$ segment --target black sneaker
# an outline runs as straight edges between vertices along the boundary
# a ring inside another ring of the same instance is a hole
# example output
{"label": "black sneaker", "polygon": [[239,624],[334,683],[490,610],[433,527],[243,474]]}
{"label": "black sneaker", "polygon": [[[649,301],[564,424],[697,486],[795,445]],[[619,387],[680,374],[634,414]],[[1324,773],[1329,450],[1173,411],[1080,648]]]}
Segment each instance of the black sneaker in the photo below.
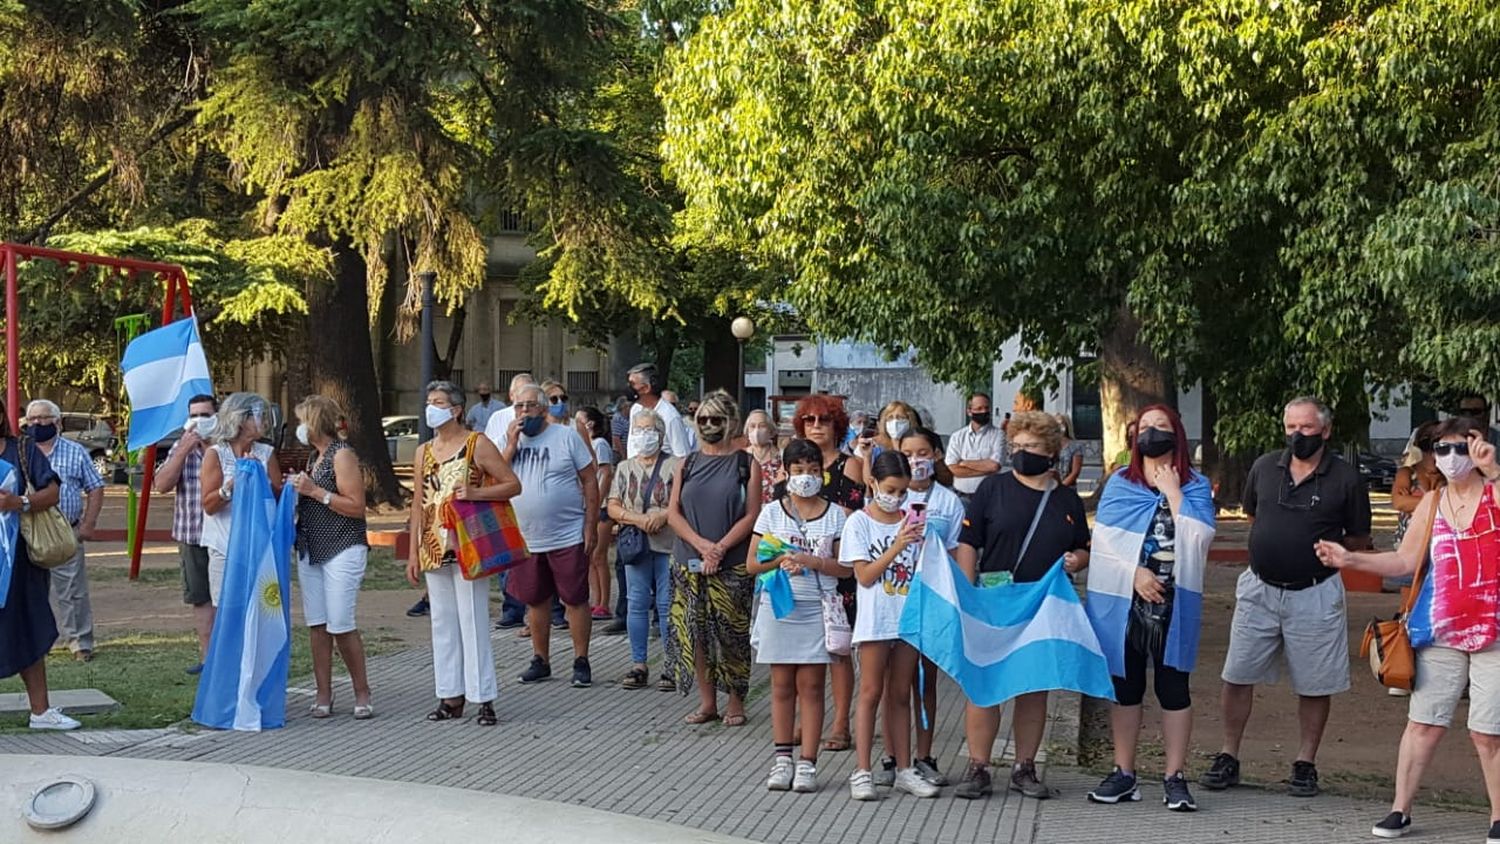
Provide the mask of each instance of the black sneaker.
{"label": "black sneaker", "polygon": [[606,625],[602,630],[603,635],[612,636],[624,635],[627,631],[625,619],[617,617]]}
{"label": "black sneaker", "polygon": [[556,616],[552,617],[551,628],[557,630],[568,630],[570,625],[565,616]]}
{"label": "black sneaker", "polygon": [[517,617],[502,615],[494,626],[496,630],[501,630],[517,628],[523,626],[526,622],[524,616]]}
{"label": "black sneaker", "polygon": [[1240,763],[1233,755],[1221,752],[1215,756],[1210,769],[1202,774],[1199,779],[1199,783],[1210,790],[1223,790],[1240,784]]}
{"label": "black sneaker", "polygon": [[424,617],[430,614],[430,603],[428,597],[423,597],[416,602],[406,611],[406,615],[413,618]]}
{"label": "black sneaker", "polygon": [[1487,835],[1486,844],[1500,844],[1500,821],[1494,821],[1490,827]]}
{"label": "black sneaker", "polygon": [[575,659],[573,667],[573,673],[571,685],[575,688],[587,688],[592,685],[591,678],[591,670],[589,662],[586,657],[580,657]]}
{"label": "black sneaker", "polygon": [[519,681],[524,684],[534,683],[551,678],[551,671],[549,663],[539,656],[534,656],[527,670],[520,675]]}
{"label": "black sneaker", "polygon": [[989,796],[992,792],[992,781],[987,766],[981,763],[971,761],[968,766],[963,777],[957,785],[954,791],[954,797],[966,799],[976,799]]}
{"label": "black sneaker", "polygon": [[1087,794],[1087,799],[1092,802],[1104,804],[1114,804],[1124,801],[1139,801],[1141,797],[1135,776],[1125,773],[1117,766],[1110,775],[1105,778],[1097,788]]}
{"label": "black sneaker", "polygon": [[1188,788],[1187,781],[1181,770],[1164,780],[1164,804],[1170,811],[1185,812],[1191,812],[1196,811],[1197,807]]}
{"label": "black sneaker", "polygon": [[1288,781],[1288,792],[1291,796],[1302,797],[1313,797],[1319,793],[1318,774],[1313,762],[1295,761],[1293,765],[1292,774]]}
{"label": "black sneaker", "polygon": [[1411,824],[1411,817],[1399,811],[1393,811],[1372,828],[1372,834],[1378,838],[1393,839],[1398,838],[1404,835],[1409,831]]}

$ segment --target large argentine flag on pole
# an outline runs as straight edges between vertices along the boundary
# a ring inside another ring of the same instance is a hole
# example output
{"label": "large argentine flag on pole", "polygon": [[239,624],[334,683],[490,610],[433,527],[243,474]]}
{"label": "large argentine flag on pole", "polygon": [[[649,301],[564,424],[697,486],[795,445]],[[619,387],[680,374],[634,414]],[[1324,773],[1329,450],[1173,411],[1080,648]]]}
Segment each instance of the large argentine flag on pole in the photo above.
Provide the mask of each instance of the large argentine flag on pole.
{"label": "large argentine flag on pole", "polygon": [[[1162,496],[1158,493],[1124,478],[1122,469],[1107,480],[1096,515],[1087,588],[1087,610],[1114,676],[1124,676],[1124,650],[1136,572],[1149,528]],[[1183,489],[1183,501],[1174,522],[1175,588],[1171,620],[1165,637],[1164,660],[1169,667],[1191,673],[1196,661],[1202,613],[1202,595],[1208,552],[1215,533],[1215,510],[1210,482],[1195,471]]]}
{"label": "large argentine flag on pole", "polygon": [[193,396],[213,394],[212,380],[199,336],[195,318],[185,318],[140,335],[128,345],[121,362],[124,383],[132,408],[127,448],[132,451],[152,445],[185,423],[188,417],[188,405]]}
{"label": "large argentine flag on pole", "polygon": [[925,541],[918,572],[907,598],[900,624],[900,637],[930,659],[958,683],[971,702],[982,707],[997,705],[1022,694],[1047,690],[1069,690],[1113,700],[1113,688],[1103,655],[1077,595],[1059,560],[1041,581],[983,588],[971,585],[937,542]]}
{"label": "large argentine flag on pole", "polygon": [[231,530],[220,601],[192,715],[195,722],[214,728],[253,731],[283,727],[290,656],[290,612],[288,602],[296,497],[290,489],[285,490],[278,505],[262,463],[247,457],[236,462]]}

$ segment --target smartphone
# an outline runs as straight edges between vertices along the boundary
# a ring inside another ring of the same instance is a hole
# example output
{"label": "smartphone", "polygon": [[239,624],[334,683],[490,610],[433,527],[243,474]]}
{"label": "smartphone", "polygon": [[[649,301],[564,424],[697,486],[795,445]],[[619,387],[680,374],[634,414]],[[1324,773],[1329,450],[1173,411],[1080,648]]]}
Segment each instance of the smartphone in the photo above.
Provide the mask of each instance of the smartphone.
{"label": "smartphone", "polygon": [[861,434],[861,438],[872,438],[876,436],[878,428],[878,420],[873,417],[869,417],[866,421]]}
{"label": "smartphone", "polygon": [[927,515],[926,511],[927,507],[926,502],[912,502],[908,507],[906,515],[906,521],[910,524],[920,527],[925,526]]}
{"label": "smartphone", "polygon": [[687,567],[689,572],[702,574],[703,570],[703,561],[699,558],[691,558],[687,560]]}

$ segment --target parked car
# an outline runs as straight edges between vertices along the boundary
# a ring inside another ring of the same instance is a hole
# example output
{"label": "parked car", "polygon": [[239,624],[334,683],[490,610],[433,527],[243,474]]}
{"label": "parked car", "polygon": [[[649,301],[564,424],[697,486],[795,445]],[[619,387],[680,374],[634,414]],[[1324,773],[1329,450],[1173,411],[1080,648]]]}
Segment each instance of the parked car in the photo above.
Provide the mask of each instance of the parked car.
{"label": "parked car", "polygon": [[1362,479],[1369,488],[1379,491],[1388,491],[1392,489],[1397,471],[1397,465],[1395,461],[1389,458],[1371,453],[1360,451],[1357,456],[1357,466]]}
{"label": "parked car", "polygon": [[417,416],[389,416],[382,419],[383,432],[386,438],[393,465],[398,466],[409,466],[413,464],[418,443],[419,421]]}
{"label": "parked car", "polygon": [[97,414],[78,412],[63,412],[61,422],[61,436],[76,442],[87,450],[93,462],[95,470],[104,478],[109,478],[112,471],[117,436],[113,426],[105,417]]}

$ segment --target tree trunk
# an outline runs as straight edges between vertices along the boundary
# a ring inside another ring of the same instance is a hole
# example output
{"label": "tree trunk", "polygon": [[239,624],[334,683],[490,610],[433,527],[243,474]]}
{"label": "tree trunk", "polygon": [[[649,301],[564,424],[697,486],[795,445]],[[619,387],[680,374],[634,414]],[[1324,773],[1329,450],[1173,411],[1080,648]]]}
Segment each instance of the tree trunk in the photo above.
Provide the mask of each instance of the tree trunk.
{"label": "tree trunk", "polygon": [[[454,361],[461,344],[466,322],[466,306],[460,306],[454,310],[451,321],[450,332],[446,346],[446,354],[439,354],[436,345],[436,337],[432,337],[433,351],[435,360],[434,375],[435,380],[450,380]],[[478,383],[471,375],[469,380]],[[460,385],[467,389],[472,385]]]}
{"label": "tree trunk", "polygon": [[653,333],[655,358],[654,362],[662,385],[667,384],[671,373],[673,359],[677,347],[678,331],[676,324],[669,321],[664,321],[654,326]]}
{"label": "tree trunk", "polygon": [[729,320],[714,318],[706,321],[703,336],[703,376],[705,393],[719,389],[723,389],[738,401],[741,390],[740,353],[739,343],[731,333]]}
{"label": "tree trunk", "polygon": [[1174,408],[1178,405],[1175,384],[1170,370],[1138,339],[1139,321],[1124,305],[1117,310],[1112,328],[1101,338],[1099,350],[1100,376],[1099,383],[1104,432],[1104,461],[1107,465],[1117,453],[1130,446],[1126,439],[1126,426],[1136,418],[1142,408],[1152,404],[1163,404]]}
{"label": "tree trunk", "polygon": [[[405,495],[394,474],[381,423],[381,394],[375,372],[371,346],[370,315],[364,260],[346,239],[333,243],[334,263],[333,281],[312,283],[308,291],[308,340],[311,389],[336,400],[347,414],[348,440],[360,458],[366,473],[367,485],[374,493],[370,501],[402,506]],[[326,330],[326,326],[339,326],[337,331]]]}

